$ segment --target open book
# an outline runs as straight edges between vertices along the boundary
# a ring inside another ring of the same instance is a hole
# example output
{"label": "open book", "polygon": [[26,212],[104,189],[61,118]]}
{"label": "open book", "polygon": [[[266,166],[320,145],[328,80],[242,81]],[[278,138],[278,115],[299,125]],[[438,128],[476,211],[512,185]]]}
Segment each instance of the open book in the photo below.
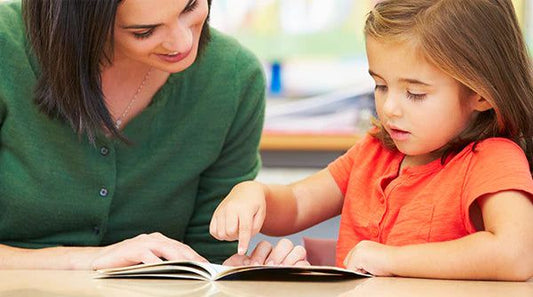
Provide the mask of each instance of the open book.
{"label": "open book", "polygon": [[166,261],[161,263],[151,264],[142,264],[125,267],[98,270],[97,277],[102,278],[172,278],[202,280],[228,280],[232,279],[247,280],[287,280],[316,278],[325,279],[358,278],[371,276],[353,271],[336,267],[328,266],[304,266],[300,267],[290,266],[225,266],[211,263],[184,261]]}

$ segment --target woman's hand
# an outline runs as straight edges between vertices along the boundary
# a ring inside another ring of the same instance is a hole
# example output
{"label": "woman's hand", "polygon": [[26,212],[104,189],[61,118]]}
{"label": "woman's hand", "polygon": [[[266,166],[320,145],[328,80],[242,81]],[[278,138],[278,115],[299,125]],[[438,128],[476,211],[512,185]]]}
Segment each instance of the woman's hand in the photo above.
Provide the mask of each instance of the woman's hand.
{"label": "woman's hand", "polygon": [[96,257],[92,263],[92,269],[98,269],[120,267],[144,263],[157,263],[166,260],[186,260],[207,262],[207,260],[199,255],[190,247],[180,242],[169,238],[159,233],[152,233],[150,234],[144,234],[101,248]]}
{"label": "woman's hand", "polygon": [[238,255],[244,255],[248,248],[251,238],[260,231],[265,219],[266,207],[264,188],[262,184],[252,181],[246,181],[235,186],[224,200],[220,204],[214,212],[210,225],[210,234],[214,237],[219,240],[233,241],[238,239]]}
{"label": "woman's hand", "polygon": [[308,261],[306,261],[306,250],[301,246],[294,246],[290,240],[286,239],[281,239],[275,247],[274,247],[269,243],[265,241],[261,241],[250,255],[251,256],[237,254],[233,255],[224,262],[224,265],[232,266],[255,265],[272,265],[295,266],[306,266],[310,265]]}
{"label": "woman's hand", "polygon": [[363,240],[358,243],[348,254],[344,261],[344,265],[349,269],[364,273],[369,273],[376,276],[394,276],[389,270],[390,260],[389,253],[394,247],[371,241]]}

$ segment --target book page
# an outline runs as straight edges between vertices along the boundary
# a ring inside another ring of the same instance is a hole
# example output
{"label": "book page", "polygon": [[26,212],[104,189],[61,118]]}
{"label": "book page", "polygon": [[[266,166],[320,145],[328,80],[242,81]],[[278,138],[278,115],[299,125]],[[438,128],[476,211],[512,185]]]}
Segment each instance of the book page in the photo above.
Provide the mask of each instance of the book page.
{"label": "book page", "polygon": [[174,278],[201,279],[207,280],[212,279],[221,273],[234,267],[232,267],[209,263],[189,261],[165,261],[165,262],[150,264],[140,264],[132,266],[118,268],[104,269],[98,271],[100,277],[159,277]]}
{"label": "book page", "polygon": [[351,270],[330,266],[260,266],[245,266],[231,267],[223,266],[224,270],[219,273],[215,280],[222,279],[274,279],[278,280],[287,279],[300,279],[312,277],[328,278],[357,277],[369,277],[372,275],[359,273]]}
{"label": "book page", "polygon": [[116,277],[137,278],[142,277],[175,278],[204,280],[255,279],[268,280],[275,279],[280,280],[287,279],[320,278],[327,279],[353,277],[367,277],[372,275],[358,273],[350,270],[329,266],[303,266],[299,267],[291,266],[240,266],[234,267],[202,262],[178,261],[167,261],[165,262],[150,264],[143,264],[132,266],[119,268],[99,270],[99,277],[103,278]]}

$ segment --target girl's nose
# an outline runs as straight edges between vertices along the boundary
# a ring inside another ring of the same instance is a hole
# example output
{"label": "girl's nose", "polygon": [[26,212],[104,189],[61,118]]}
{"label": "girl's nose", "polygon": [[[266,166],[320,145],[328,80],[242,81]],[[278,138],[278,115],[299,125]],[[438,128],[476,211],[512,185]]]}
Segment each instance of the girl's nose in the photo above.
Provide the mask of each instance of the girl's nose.
{"label": "girl's nose", "polygon": [[402,114],[400,100],[401,99],[399,95],[395,94],[389,92],[384,99],[383,108],[383,110],[384,114],[388,117],[400,117]]}

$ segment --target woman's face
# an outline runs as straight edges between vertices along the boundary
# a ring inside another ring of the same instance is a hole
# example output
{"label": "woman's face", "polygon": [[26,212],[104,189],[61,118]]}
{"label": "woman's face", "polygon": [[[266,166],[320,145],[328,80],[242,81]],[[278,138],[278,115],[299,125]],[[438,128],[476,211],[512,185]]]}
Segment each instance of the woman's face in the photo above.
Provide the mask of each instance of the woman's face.
{"label": "woman's face", "polygon": [[113,62],[125,59],[146,64],[158,69],[171,73],[179,72],[187,68],[195,61],[198,51],[199,42],[203,26],[208,15],[208,5],[207,0],[125,0],[118,6],[114,30],[114,49]]}

